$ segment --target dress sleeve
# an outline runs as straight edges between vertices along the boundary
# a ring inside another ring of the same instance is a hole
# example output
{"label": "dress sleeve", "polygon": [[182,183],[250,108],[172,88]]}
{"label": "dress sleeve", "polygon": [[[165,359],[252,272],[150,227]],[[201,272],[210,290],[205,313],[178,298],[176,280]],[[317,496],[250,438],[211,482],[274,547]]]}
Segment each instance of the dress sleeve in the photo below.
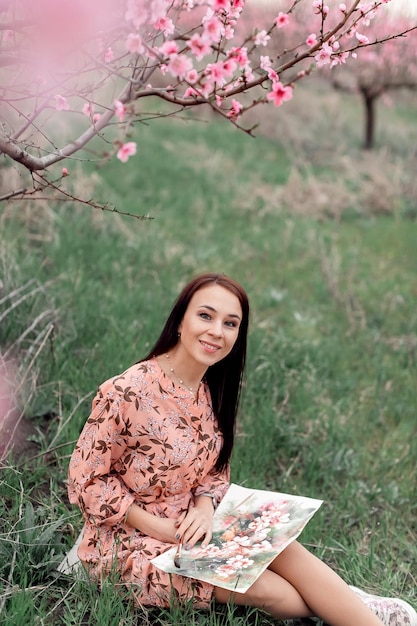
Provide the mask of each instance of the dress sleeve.
{"label": "dress sleeve", "polygon": [[70,502],[79,506],[86,521],[97,526],[104,524],[113,525],[122,521],[128,508],[134,500],[134,496],[128,489],[120,475],[114,472],[114,465],[126,449],[129,426],[125,413],[125,403],[122,391],[117,391],[112,384],[105,383],[99,390],[93,402],[92,411],[80,435],[69,464],[68,489]]}
{"label": "dress sleeve", "polygon": [[224,496],[230,484],[230,469],[228,466],[225,471],[217,472],[213,470],[205,476],[194,490],[194,496],[196,497],[209,494],[213,497],[218,505]]}

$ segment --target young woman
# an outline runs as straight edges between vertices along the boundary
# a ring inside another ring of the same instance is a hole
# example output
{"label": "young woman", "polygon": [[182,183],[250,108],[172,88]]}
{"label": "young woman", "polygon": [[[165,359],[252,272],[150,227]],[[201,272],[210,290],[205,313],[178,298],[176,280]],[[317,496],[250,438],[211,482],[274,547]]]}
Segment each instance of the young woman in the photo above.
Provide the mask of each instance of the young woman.
{"label": "young woman", "polygon": [[146,606],[169,606],[174,597],[182,601],[192,600],[196,607],[209,607],[211,601],[258,607],[278,618],[318,616],[331,626],[417,626],[417,615],[410,605],[400,600],[372,596],[348,586],[333,571],[296,541],[289,545],[245,593],[233,593],[204,582],[162,572],[150,562],[154,557],[181,541],[187,547],[201,540],[205,546],[211,541],[213,512],[229,486],[229,466],[246,352],[249,306],[247,295],[240,285],[224,275],[204,274],[191,281],[181,292],[155,345],[145,359],[101,385],[93,402],[92,412],[80,436],[69,465],[69,494],[71,502],[78,504],[86,521],[78,556],[93,576],[99,577],[116,566],[124,582],[131,585],[139,604]]}

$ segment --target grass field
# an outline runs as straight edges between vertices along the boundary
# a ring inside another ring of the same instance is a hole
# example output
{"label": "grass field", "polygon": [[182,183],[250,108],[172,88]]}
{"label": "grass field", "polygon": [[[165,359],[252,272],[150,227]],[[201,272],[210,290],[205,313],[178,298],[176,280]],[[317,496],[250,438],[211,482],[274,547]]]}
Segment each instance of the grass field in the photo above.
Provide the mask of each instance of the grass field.
{"label": "grass field", "polygon": [[120,210],[152,219],[140,220],[73,204],[63,206],[41,201],[0,206],[0,345],[15,367],[24,422],[31,433],[31,446],[24,458],[8,457],[0,467],[0,613],[3,626],[52,625],[72,626],[154,624],[263,625],[275,623],[256,611],[147,611],[133,608],[128,593],[110,579],[100,591],[94,584],[58,575],[55,568],[81,528],[81,515],[68,504],[65,482],[68,460],[98,384],[141,358],[155,339],[180,287],[200,271],[216,271],[230,274],[248,288],[252,309],[248,362],[232,470],[233,482],[324,499],[324,504],[301,536],[302,542],[350,582],[380,593],[400,595],[417,605],[417,307],[417,261],[416,100],[405,95],[395,107],[380,109],[378,145],[374,153],[362,153],[360,105],[313,84],[300,90],[294,102],[278,111],[264,109],[256,140],[217,120],[163,119],[137,129],[138,155],[125,165],[115,161],[96,168],[92,163],[69,163],[70,176],[64,181],[84,196],[107,202]]}

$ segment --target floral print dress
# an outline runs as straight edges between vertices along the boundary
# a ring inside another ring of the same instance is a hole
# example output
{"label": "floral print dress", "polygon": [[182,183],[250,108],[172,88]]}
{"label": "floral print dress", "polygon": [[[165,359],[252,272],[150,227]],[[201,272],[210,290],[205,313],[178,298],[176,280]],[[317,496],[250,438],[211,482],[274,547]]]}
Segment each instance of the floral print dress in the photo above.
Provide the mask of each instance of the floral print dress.
{"label": "floral print dress", "polygon": [[131,584],[138,603],[145,606],[169,606],[173,597],[187,601],[192,599],[196,607],[208,607],[213,593],[213,586],[204,582],[164,573],[149,561],[173,545],[145,535],[123,521],[129,507],[133,502],[156,516],[175,518],[193,502],[194,497],[210,492],[220,502],[229,485],[229,472],[218,473],[213,469],[222,443],[222,436],[212,409],[208,386],[204,384],[200,387],[197,400],[187,391],[175,385],[163,372],[155,358],[135,364],[118,377],[110,379],[101,385],[92,403],[92,412],[83,429],[70,461],[68,490],[70,501],[80,507],[86,522],[82,541],[78,550],[78,556],[93,576],[97,577],[116,567],[124,581]]}

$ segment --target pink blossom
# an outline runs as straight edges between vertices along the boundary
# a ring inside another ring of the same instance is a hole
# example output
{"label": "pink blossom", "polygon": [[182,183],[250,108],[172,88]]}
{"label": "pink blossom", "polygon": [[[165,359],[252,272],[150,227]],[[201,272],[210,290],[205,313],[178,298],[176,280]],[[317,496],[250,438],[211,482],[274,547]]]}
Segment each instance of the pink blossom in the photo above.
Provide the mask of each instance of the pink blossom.
{"label": "pink blossom", "polygon": [[223,69],[224,71],[226,76],[230,76],[235,72],[237,65],[235,59],[230,59],[230,58],[224,61],[223,62]]}
{"label": "pink blossom", "polygon": [[93,116],[93,124],[95,124],[100,120],[101,116],[99,113],[95,113]]}
{"label": "pink blossom", "polygon": [[169,62],[167,65],[167,69],[173,77],[178,77],[179,80],[183,80],[188,72],[192,69],[192,61],[185,55],[174,54],[170,56]]}
{"label": "pink blossom", "polygon": [[197,97],[199,94],[194,87],[188,86],[184,93],[184,98],[195,97]]}
{"label": "pink blossom", "polygon": [[198,33],[194,33],[190,39],[187,43],[187,45],[196,58],[197,60],[201,60],[205,56],[211,52],[211,47],[209,41],[202,36]]}
{"label": "pink blossom", "polygon": [[104,61],[105,63],[109,63],[114,60],[114,53],[111,47],[108,47],[105,52],[104,57]]}
{"label": "pink blossom", "polygon": [[174,25],[171,19],[166,16],[162,17],[160,17],[154,24],[154,28],[157,30],[163,31],[166,36],[171,35],[174,33],[175,29]]}
{"label": "pink blossom", "polygon": [[115,100],[114,103],[114,110],[116,117],[118,117],[120,122],[123,122],[126,113],[126,109],[124,104],[119,100]]}
{"label": "pink blossom", "polygon": [[318,67],[322,67],[325,65],[330,63],[331,57],[333,51],[330,45],[326,43],[324,43],[319,51],[315,57],[316,62]]}
{"label": "pink blossom", "polygon": [[216,101],[216,105],[220,108],[222,105],[223,99],[217,94],[216,94],[215,99]]}
{"label": "pink blossom", "polygon": [[230,8],[230,0],[214,0],[213,3],[213,8],[216,12],[221,11],[229,12]]}
{"label": "pink blossom", "polygon": [[210,9],[202,20],[203,24],[203,36],[211,42],[219,42],[224,32],[224,27],[222,23],[218,17],[214,15],[212,11]]}
{"label": "pink blossom", "polygon": [[269,78],[273,83],[278,82],[279,78],[279,76],[277,72],[274,69],[270,68],[269,68],[267,72]]}
{"label": "pink blossom", "polygon": [[159,51],[165,56],[170,56],[178,53],[178,46],[176,42],[172,40],[167,40],[160,46]]}
{"label": "pink blossom", "polygon": [[311,47],[315,46],[317,43],[317,37],[315,33],[311,33],[307,38],[306,40],[306,44]]}
{"label": "pink blossom", "polygon": [[333,56],[332,59],[330,66],[332,68],[338,65],[340,65],[345,64],[350,54],[350,52],[349,51],[345,51],[343,52]]}
{"label": "pink blossom", "polygon": [[272,91],[267,94],[267,99],[273,101],[274,106],[281,106],[284,102],[292,99],[293,95],[293,88],[290,86],[285,86],[279,81],[272,84]]}
{"label": "pink blossom", "polygon": [[234,119],[238,117],[240,114],[242,110],[243,106],[240,102],[234,99],[232,99],[231,104],[232,105],[231,109],[228,113],[227,116]]}
{"label": "pink blossom", "polygon": [[167,13],[172,3],[168,0],[153,0],[150,2],[147,0],[140,0],[144,6],[143,11],[145,8],[149,8],[150,14],[150,22],[153,24],[167,17]]}
{"label": "pink blossom", "polygon": [[245,47],[234,47],[230,49],[229,54],[229,58],[234,58],[240,67],[244,67],[248,65],[249,61],[247,53],[247,48]]}
{"label": "pink blossom", "polygon": [[321,0],[314,0],[313,3],[314,14],[319,14],[322,12],[323,6],[323,1]]}
{"label": "pink blossom", "polygon": [[234,38],[235,33],[234,29],[231,24],[227,24],[224,28],[224,36],[226,40],[230,40]]}
{"label": "pink blossom", "polygon": [[272,62],[269,56],[267,55],[262,56],[261,54],[260,59],[260,68],[266,71],[272,66]]}
{"label": "pink blossom", "polygon": [[66,98],[58,94],[54,96],[56,103],[55,107],[57,111],[66,111],[70,110],[70,107],[68,102]]}
{"label": "pink blossom", "polygon": [[364,35],[357,32],[356,34],[356,38],[360,44],[364,45],[369,43],[369,41],[368,37]]}
{"label": "pink blossom", "polygon": [[129,157],[135,155],[137,150],[137,147],[135,142],[128,142],[124,144],[119,148],[119,149],[116,156],[122,163],[126,163],[128,161]]}
{"label": "pink blossom", "polygon": [[257,46],[266,46],[269,40],[270,40],[270,36],[268,35],[266,30],[260,30],[256,35],[254,39],[254,44]]}
{"label": "pink blossom", "polygon": [[139,34],[134,33],[130,33],[127,38],[126,43],[126,47],[129,52],[132,53],[142,54],[145,50],[142,40]]}
{"label": "pink blossom", "polygon": [[342,13],[346,13],[347,8],[345,3],[341,3],[340,5],[339,3],[339,9]]}
{"label": "pink blossom", "polygon": [[255,77],[253,72],[250,66],[248,65],[243,68],[243,74],[246,82],[251,82]]}
{"label": "pink blossom", "polygon": [[197,82],[198,78],[198,73],[195,69],[191,69],[187,74],[186,77],[186,81],[191,84],[195,84]]}
{"label": "pink blossom", "polygon": [[94,106],[92,103],[88,102],[87,102],[83,105],[82,112],[83,114],[89,117],[90,117],[93,115],[94,111]]}
{"label": "pink blossom", "polygon": [[68,169],[65,167],[63,167],[62,170],[62,177],[66,177],[68,174]]}
{"label": "pink blossom", "polygon": [[228,73],[225,69],[222,61],[215,62],[217,63],[208,64],[205,70],[205,73],[210,83],[215,83],[219,86],[223,86],[225,84]]}
{"label": "pink blossom", "polygon": [[277,28],[280,28],[287,25],[289,23],[290,17],[287,13],[279,12],[278,16],[274,19]]}

